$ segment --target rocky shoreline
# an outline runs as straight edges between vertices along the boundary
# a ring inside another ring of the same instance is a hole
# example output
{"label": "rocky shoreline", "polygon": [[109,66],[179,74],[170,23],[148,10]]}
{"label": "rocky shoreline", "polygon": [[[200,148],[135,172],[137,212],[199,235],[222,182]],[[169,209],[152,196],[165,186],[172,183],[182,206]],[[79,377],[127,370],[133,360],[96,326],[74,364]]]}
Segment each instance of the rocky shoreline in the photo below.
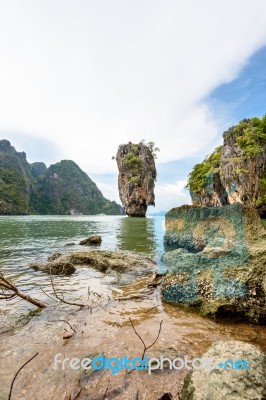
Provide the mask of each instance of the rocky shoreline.
{"label": "rocky shoreline", "polygon": [[[239,204],[215,208],[203,208],[183,207],[172,210],[168,213],[166,223],[167,229],[165,239],[170,248],[163,258],[169,268],[169,272],[164,280],[162,292],[164,299],[197,310],[204,316],[239,319],[266,325],[266,233],[256,209],[244,208]],[[208,239],[205,233],[207,228],[216,232]],[[237,221],[237,213],[239,213],[239,218]],[[180,225],[182,220],[184,224]]]}
{"label": "rocky shoreline", "polygon": [[[177,257],[183,266],[187,260],[195,259],[198,255],[183,248],[167,250],[163,257],[170,270],[163,279],[157,273],[156,261],[150,256],[130,251],[109,251],[89,248],[64,254],[56,253],[51,255],[45,263],[31,263],[29,267],[57,280],[67,276],[70,281],[78,268],[92,268],[108,278],[108,292],[100,295],[88,288],[88,297],[82,306],[60,301],[52,295],[53,301],[47,298],[48,307],[40,312],[32,312],[28,318],[2,331],[0,346],[1,355],[0,366],[0,400],[6,400],[10,386],[10,379],[22,364],[38,351],[37,356],[17,378],[13,393],[14,399],[21,400],[27,398],[33,400],[41,398],[64,400],[84,399],[156,399],[197,400],[211,398],[219,400],[234,395],[236,399],[264,399],[265,385],[262,372],[265,364],[265,329],[258,325],[263,323],[263,274],[265,270],[265,231],[253,209],[244,211],[244,226],[249,262],[237,269],[238,277],[248,286],[249,294],[246,299],[215,299],[213,295],[212,277],[208,268],[199,273],[199,302],[176,303],[168,303],[165,298],[165,290],[177,282],[183,284],[187,280],[172,269],[172,261]],[[154,344],[146,353],[149,358],[156,357],[177,358],[205,356],[243,358],[250,360],[258,369],[251,372],[235,370],[229,377],[229,371],[214,370],[210,372],[183,369],[175,370],[166,367],[156,370],[150,375],[145,371],[121,371],[115,376],[109,370],[93,371],[65,369],[55,371],[53,364],[55,355],[60,353],[71,358],[76,357],[80,359],[88,354],[94,357],[102,355],[106,357],[142,357],[143,345],[136,331],[147,345]],[[180,227],[176,236],[170,238],[180,243],[190,243],[189,231],[175,215],[175,222],[167,222],[167,229],[174,225]],[[213,254],[213,248],[205,246],[202,252]],[[210,385],[201,385],[202,380],[208,380]],[[188,206],[181,213],[191,212]],[[197,245],[202,246],[202,240],[196,240]],[[244,324],[245,319],[256,324]],[[197,309],[201,315],[191,312]],[[210,319],[200,315],[215,317]],[[64,299],[69,299],[66,293]]]}
{"label": "rocky shoreline", "polygon": [[[225,348],[227,341],[251,342],[265,351],[265,332],[262,327],[249,324],[225,324],[219,321],[203,318],[195,313],[190,313],[161,301],[159,287],[149,288],[151,280],[149,276],[136,278],[130,285],[122,285],[119,291],[113,290],[111,297],[92,295],[87,307],[77,307],[54,303],[48,308],[30,318],[8,332],[1,334],[0,350],[2,356],[0,360],[0,400],[6,400],[12,378],[21,365],[38,352],[38,356],[18,375],[13,391],[13,398],[17,400],[27,399],[36,400],[42,398],[63,400],[67,399],[98,400],[105,398],[131,400],[136,398],[148,400],[169,398],[177,400],[185,395],[182,389],[188,370],[184,368],[179,370],[168,369],[167,365],[161,370],[155,370],[149,375],[147,371],[134,371],[130,373],[122,369],[117,375],[113,375],[110,370],[88,371],[82,369],[72,370],[68,365],[65,370],[54,369],[54,356],[59,353],[70,358],[76,357],[80,359],[88,355],[92,358],[101,355],[120,358],[126,355],[130,358],[141,357],[143,345],[131,326],[130,317],[136,330],[148,346],[154,342],[158,334],[161,321],[163,321],[158,339],[146,353],[149,358],[155,357],[182,358],[186,356],[190,358],[202,356],[209,348],[212,343],[223,340]],[[238,389],[244,390],[243,384],[234,387],[234,391],[240,396]],[[252,384],[253,393],[255,393],[256,380]],[[195,335],[195,326],[201,327]],[[239,353],[237,351],[232,354],[237,358]],[[225,371],[224,378],[230,373]],[[261,389],[261,384],[258,388],[258,394]],[[247,360],[252,356],[249,352]]]}

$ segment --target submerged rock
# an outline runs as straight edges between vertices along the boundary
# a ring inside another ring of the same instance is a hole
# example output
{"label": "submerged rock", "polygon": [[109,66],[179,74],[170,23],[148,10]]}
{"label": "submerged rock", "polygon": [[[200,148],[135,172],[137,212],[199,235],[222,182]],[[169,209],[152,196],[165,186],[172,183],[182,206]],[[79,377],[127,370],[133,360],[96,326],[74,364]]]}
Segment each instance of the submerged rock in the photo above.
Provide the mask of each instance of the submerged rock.
{"label": "submerged rock", "polygon": [[255,323],[266,324],[266,233],[256,209],[243,208],[239,203],[222,207],[206,208],[181,207],[171,210],[166,216],[166,223],[165,246],[167,251],[162,258],[164,262],[168,267],[168,273],[163,282],[162,293],[164,301],[177,303],[200,311],[202,315],[237,318]]}
{"label": "submerged rock", "polygon": [[136,144],[130,142],[127,144],[119,146],[116,158],[119,172],[118,183],[119,193],[122,204],[128,216],[137,217],[145,217],[148,205],[155,205],[155,199],[154,190],[156,175],[154,156],[150,148],[142,143]]}
{"label": "submerged rock", "polygon": [[113,251],[92,250],[90,251],[79,251],[67,254],[68,255],[57,255],[61,253],[56,253],[48,258],[48,263],[33,263],[29,264],[29,267],[39,271],[54,274],[69,275],[76,271],[75,265],[79,265],[91,267],[96,269],[103,273],[115,272],[116,273],[129,272],[135,275],[142,275],[149,274],[154,271],[155,267],[154,261],[150,259],[150,257],[131,252],[121,251],[117,252]]}
{"label": "submerged rock", "polygon": [[61,256],[54,260],[50,261],[47,263],[33,263],[29,264],[29,267],[37,271],[43,272],[48,274],[59,275],[69,275],[73,274],[76,270],[74,266],[65,256]]}
{"label": "submerged rock", "polygon": [[[244,342],[236,341],[228,341],[224,342],[220,341],[213,344],[207,352],[201,358],[213,357],[212,361],[216,366],[213,370],[199,369],[194,369],[187,375],[182,389],[181,400],[222,400],[226,399],[239,400],[264,400],[266,397],[266,383],[265,378],[266,358],[265,354],[253,345]],[[238,361],[234,368],[231,367],[232,363],[226,360]],[[249,364],[244,364],[245,360]]]}
{"label": "submerged rock", "polygon": [[102,240],[101,236],[97,235],[92,235],[94,236],[91,236],[83,240],[81,240],[79,244],[82,245],[97,245],[101,244]]}

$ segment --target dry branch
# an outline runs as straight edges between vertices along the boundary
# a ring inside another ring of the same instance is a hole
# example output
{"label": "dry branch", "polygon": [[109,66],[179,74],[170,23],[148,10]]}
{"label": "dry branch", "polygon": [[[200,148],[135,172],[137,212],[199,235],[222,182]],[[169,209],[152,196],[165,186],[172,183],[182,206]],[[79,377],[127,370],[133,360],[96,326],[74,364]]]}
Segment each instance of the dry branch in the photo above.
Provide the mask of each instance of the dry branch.
{"label": "dry branch", "polygon": [[135,328],[133,322],[129,316],[129,318],[130,322],[133,329],[135,333],[141,341],[143,345],[144,349],[142,356],[142,359],[143,361],[146,351],[149,349],[155,344],[159,337],[161,331],[161,327],[163,320],[160,323],[158,334],[156,338],[152,344],[148,346],[147,347],[144,341],[138,333]]}
{"label": "dry branch", "polygon": [[[17,287],[4,277],[4,276],[1,271],[0,274],[0,286],[2,290],[0,294],[0,299],[3,299],[8,300],[13,298],[17,296],[31,303],[40,308],[45,308],[46,304],[43,303],[36,299],[35,299],[28,295],[20,291]],[[8,291],[8,293],[5,293],[4,289]]]}
{"label": "dry branch", "polygon": [[11,400],[12,391],[15,380],[21,370],[31,361],[40,353],[37,352],[34,356],[30,358],[27,362],[22,365],[16,373],[12,381],[10,389],[9,394],[8,400]]}
{"label": "dry branch", "polygon": [[73,305],[81,307],[85,307],[87,305],[83,304],[74,302],[70,302],[64,299],[62,293],[61,294],[62,297],[59,296],[55,289],[52,277],[51,276],[50,274],[50,278],[53,291],[54,294],[57,299],[62,302],[69,305]]}

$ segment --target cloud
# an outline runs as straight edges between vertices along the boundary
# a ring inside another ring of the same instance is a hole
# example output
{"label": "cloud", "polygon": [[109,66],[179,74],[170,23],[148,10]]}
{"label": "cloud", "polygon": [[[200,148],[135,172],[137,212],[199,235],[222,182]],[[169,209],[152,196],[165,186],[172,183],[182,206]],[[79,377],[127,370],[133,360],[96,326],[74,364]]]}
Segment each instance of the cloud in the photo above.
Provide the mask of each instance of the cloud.
{"label": "cloud", "polygon": [[251,55],[266,43],[266,5],[264,0],[249,2],[226,0],[222,2],[192,0],[188,1],[137,0],[133,2],[121,0],[76,0],[47,0],[43,2],[14,0],[0,4],[0,107],[1,111],[0,130],[23,132],[35,139],[45,139],[60,149],[58,157],[72,159],[88,173],[116,172],[116,165],[111,159],[120,143],[145,139],[155,141],[160,150],[159,162],[167,162],[209,152],[218,136],[220,123],[219,117],[211,112],[206,99],[215,88],[236,78]]}
{"label": "cloud", "polygon": [[117,185],[117,178],[115,179],[113,179],[108,183],[96,180],[95,181],[95,182],[97,186],[107,199],[112,200],[110,201],[115,201],[121,204],[121,202],[119,196]]}
{"label": "cloud", "polygon": [[149,212],[158,211],[168,211],[172,208],[185,204],[191,204],[190,194],[184,189],[186,185],[187,181],[185,180],[180,180],[175,183],[168,183],[156,185],[155,190],[155,202],[156,206],[155,209],[149,206]]}

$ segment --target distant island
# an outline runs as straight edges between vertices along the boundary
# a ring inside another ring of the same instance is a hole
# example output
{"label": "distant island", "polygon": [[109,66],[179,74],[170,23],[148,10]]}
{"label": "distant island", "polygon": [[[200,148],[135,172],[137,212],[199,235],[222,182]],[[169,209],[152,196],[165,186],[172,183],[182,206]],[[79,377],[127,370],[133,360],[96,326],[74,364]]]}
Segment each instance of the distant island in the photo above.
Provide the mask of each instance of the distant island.
{"label": "distant island", "polygon": [[11,145],[9,140],[0,140],[0,215],[27,215],[31,214],[52,215],[94,215],[98,214],[117,215],[125,214],[123,208],[114,201],[106,199],[96,185],[89,177],[76,163],[70,160],[63,160],[47,168],[43,162],[28,163],[25,152],[17,152],[15,148]]}

